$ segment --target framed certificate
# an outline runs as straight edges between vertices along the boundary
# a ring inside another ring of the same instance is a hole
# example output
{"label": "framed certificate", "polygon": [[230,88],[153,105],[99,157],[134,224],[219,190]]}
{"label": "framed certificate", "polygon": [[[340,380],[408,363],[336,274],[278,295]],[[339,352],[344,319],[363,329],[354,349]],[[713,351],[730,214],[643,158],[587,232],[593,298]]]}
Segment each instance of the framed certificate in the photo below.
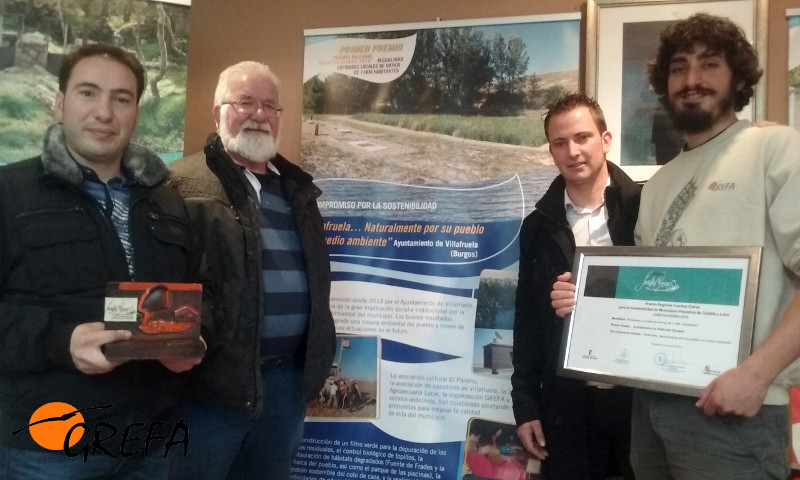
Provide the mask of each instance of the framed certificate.
{"label": "framed certificate", "polygon": [[565,319],[558,373],[563,376],[646,389],[695,396],[717,376],[742,362],[750,354],[761,256],[761,247],[579,247],[576,251],[573,275],[576,286],[574,312]]}

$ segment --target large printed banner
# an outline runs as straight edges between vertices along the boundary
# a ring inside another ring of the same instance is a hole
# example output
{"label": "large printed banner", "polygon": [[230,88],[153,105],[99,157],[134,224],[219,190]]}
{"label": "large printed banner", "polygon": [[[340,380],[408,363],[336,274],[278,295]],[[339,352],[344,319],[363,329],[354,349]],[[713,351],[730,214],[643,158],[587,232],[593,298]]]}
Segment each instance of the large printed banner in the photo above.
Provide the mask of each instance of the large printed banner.
{"label": "large printed banner", "polygon": [[517,438],[509,396],[519,228],[555,175],[542,128],[543,107],[559,94],[578,90],[579,16],[564,15],[306,31],[302,163],[325,193],[319,198],[333,270],[331,305],[338,331],[335,361],[317,402],[309,407],[303,443],[292,470],[294,479],[528,479],[539,467],[525,452]]}

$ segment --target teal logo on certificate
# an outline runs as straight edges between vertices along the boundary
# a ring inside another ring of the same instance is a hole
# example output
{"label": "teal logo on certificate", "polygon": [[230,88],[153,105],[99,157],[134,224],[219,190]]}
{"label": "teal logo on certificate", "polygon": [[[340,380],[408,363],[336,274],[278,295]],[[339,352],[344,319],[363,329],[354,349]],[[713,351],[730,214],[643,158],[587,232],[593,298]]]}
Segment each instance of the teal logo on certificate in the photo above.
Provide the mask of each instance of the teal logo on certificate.
{"label": "teal logo on certificate", "polygon": [[638,290],[644,289],[656,292],[671,292],[681,288],[673,278],[672,280],[668,279],[665,271],[651,271],[646,277],[642,284],[635,289]]}
{"label": "teal logo on certificate", "polygon": [[[680,268],[617,266],[588,266],[585,296],[638,300],[654,300],[735,306],[739,304],[743,279],[741,269],[699,268]],[[592,282],[591,278],[596,278],[598,282]],[[593,284],[597,284],[598,288],[593,288]]]}

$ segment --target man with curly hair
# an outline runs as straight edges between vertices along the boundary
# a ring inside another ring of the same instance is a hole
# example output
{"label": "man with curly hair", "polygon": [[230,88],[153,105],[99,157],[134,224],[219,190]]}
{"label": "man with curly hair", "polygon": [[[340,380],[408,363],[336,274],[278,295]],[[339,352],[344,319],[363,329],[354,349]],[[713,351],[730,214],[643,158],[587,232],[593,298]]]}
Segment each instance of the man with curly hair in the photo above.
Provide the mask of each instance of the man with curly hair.
{"label": "man with curly hair", "polygon": [[800,279],[800,217],[796,214],[800,199],[800,134],[787,127],[758,128],[735,116],[749,101],[762,72],[755,52],[740,28],[727,19],[699,13],[664,29],[656,59],[650,67],[650,83],[688,140],[682,152],[644,185],[635,233],[637,246],[761,246],[762,254],[752,353],[738,366],[720,374],[702,392],[699,398],[639,390],[634,395],[632,420],[631,459],[637,477],[649,479],[785,479],[789,475],[787,460],[789,386],[800,382],[800,369],[793,363],[800,355],[800,297],[796,294]]}

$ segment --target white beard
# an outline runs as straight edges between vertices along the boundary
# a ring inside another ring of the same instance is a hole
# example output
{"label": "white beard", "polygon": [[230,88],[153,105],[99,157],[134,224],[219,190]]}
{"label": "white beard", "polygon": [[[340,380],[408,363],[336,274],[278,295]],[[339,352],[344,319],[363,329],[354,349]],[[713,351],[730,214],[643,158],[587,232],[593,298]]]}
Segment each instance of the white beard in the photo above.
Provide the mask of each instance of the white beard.
{"label": "white beard", "polygon": [[[273,138],[269,124],[249,120],[243,124],[239,133],[234,136],[229,130],[226,122],[220,122],[219,135],[226,150],[242,157],[254,163],[266,163],[277,155],[278,142]],[[249,131],[246,129],[255,129],[262,130],[262,133]]]}

